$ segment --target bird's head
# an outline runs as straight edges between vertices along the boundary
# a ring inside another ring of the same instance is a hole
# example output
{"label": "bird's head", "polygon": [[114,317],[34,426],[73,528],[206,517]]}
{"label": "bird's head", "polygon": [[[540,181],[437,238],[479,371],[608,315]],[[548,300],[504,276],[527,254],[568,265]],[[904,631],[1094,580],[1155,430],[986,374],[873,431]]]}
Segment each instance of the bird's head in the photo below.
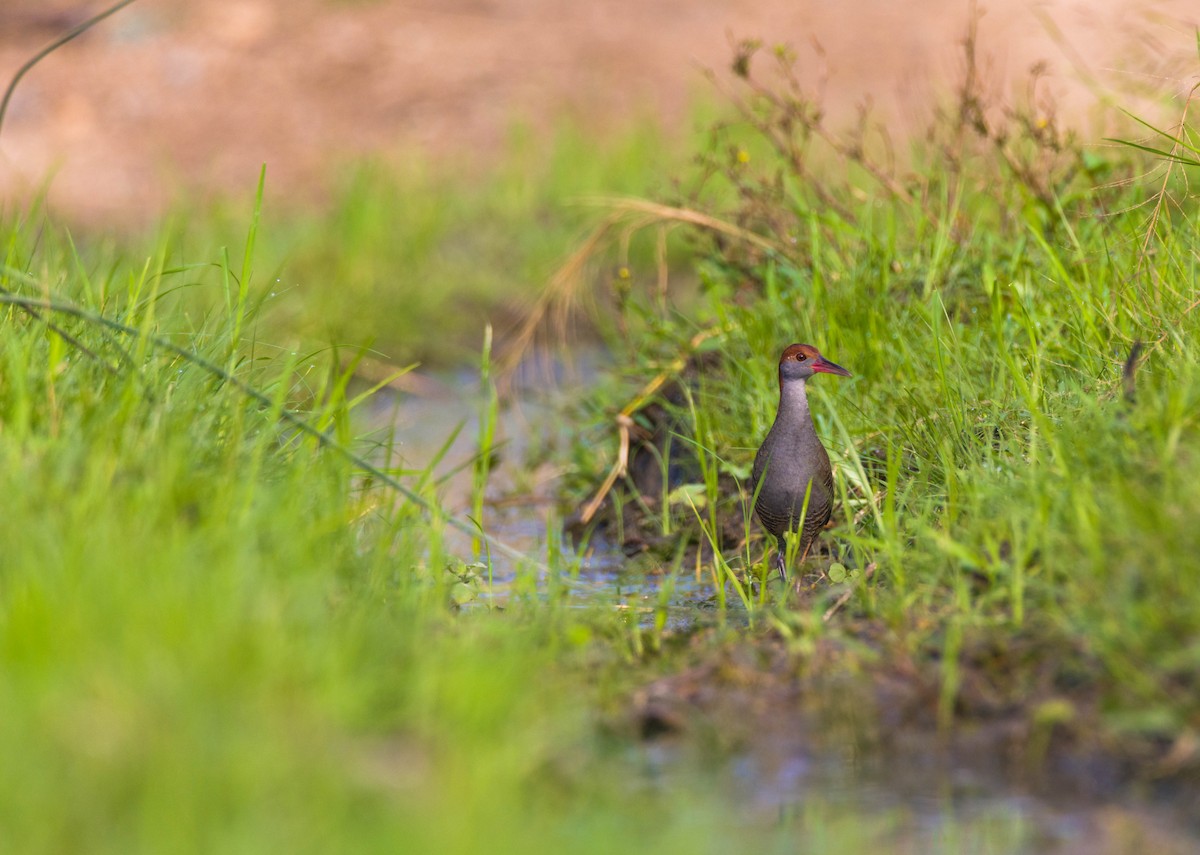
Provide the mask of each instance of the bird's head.
{"label": "bird's head", "polygon": [[792,344],[783,351],[779,364],[779,378],[781,383],[798,380],[805,380],[817,373],[827,373],[850,378],[852,374],[844,368],[824,358],[816,348],[807,344]]}

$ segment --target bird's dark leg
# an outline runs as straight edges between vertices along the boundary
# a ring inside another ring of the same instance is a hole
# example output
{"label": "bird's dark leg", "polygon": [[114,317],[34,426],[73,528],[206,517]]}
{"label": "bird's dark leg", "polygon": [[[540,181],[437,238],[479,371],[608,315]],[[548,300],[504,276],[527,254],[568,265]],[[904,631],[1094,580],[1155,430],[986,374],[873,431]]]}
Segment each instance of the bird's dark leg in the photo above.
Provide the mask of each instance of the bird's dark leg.
{"label": "bird's dark leg", "polygon": [[787,582],[786,551],[786,541],[782,536],[778,538],[778,547],[776,557],[776,564],[781,580]]}

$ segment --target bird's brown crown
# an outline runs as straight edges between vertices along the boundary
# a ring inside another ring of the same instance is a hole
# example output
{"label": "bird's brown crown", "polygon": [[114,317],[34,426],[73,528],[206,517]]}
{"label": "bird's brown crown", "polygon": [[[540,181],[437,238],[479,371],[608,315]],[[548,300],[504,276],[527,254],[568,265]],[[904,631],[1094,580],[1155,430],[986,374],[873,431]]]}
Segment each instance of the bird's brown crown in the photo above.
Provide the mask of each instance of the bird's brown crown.
{"label": "bird's brown crown", "polygon": [[783,352],[780,359],[781,364],[791,361],[798,362],[808,359],[815,359],[820,357],[820,353],[814,346],[806,344],[791,344]]}

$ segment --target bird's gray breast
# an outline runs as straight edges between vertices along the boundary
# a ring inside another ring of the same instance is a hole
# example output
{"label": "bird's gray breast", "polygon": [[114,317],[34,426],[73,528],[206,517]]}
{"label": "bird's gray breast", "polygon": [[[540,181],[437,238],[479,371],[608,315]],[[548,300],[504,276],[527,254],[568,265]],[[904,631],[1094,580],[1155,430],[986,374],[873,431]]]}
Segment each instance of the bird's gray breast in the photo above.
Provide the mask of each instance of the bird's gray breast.
{"label": "bird's gray breast", "polygon": [[772,428],[756,456],[752,472],[753,488],[758,491],[755,508],[763,522],[775,533],[784,528],[796,528],[809,490],[807,518],[815,522],[818,517],[822,526],[828,517],[832,487],[832,471],[827,453],[812,430],[786,432],[777,430],[777,425]]}

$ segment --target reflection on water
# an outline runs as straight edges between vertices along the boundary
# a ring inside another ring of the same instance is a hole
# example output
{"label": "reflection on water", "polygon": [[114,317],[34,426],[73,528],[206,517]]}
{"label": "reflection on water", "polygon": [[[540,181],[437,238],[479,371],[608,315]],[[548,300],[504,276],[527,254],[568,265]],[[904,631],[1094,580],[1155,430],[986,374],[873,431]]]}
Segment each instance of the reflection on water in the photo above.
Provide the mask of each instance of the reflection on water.
{"label": "reflection on water", "polygon": [[[552,382],[518,387],[518,400],[501,409],[496,432],[496,453],[489,478],[483,521],[486,532],[539,562],[547,563],[547,529],[557,501],[557,471],[549,461],[526,466],[532,449],[564,448],[571,439],[569,426],[558,415],[568,393]],[[440,377],[424,395],[377,396],[367,416],[369,427],[391,425],[401,466],[422,471],[430,460],[442,455],[434,471],[442,508],[464,519],[472,513],[473,463],[478,451],[479,414],[484,404],[476,376],[464,372]],[[589,608],[601,603],[628,611],[647,627],[653,624],[658,612],[666,611],[667,629],[684,630],[711,612],[713,598],[711,580],[684,573],[671,577],[627,573],[622,553],[598,537],[575,556],[579,571],[568,580],[574,602]],[[510,595],[518,570],[507,556],[491,555],[492,588],[476,602],[504,602]],[[448,549],[465,560],[475,560],[472,538],[448,528],[443,536]]]}
{"label": "reflection on water", "polygon": [[1177,794],[1163,806],[1130,795],[1128,788],[1112,789],[1102,796],[1081,794],[1075,787],[1048,780],[1019,781],[998,771],[998,759],[942,755],[929,747],[927,761],[911,764],[890,754],[867,754],[821,729],[803,730],[804,715],[786,716],[793,732],[771,732],[741,742],[731,751],[705,746],[704,734],[632,744],[627,761],[637,778],[660,792],[695,789],[699,780],[717,788],[724,804],[737,805],[739,819],[755,830],[769,829],[791,845],[781,851],[901,853],[1055,853],[1059,855],[1090,855],[1200,852],[1200,820],[1194,810],[1195,795]]}
{"label": "reflection on water", "polygon": [[[583,350],[568,368],[559,363],[523,365],[500,409],[482,523],[490,535],[545,564],[550,540],[546,532],[557,502],[559,473],[548,450],[565,450],[574,438],[571,425],[561,417],[562,409],[595,372],[600,353]],[[434,471],[440,502],[446,512],[464,519],[472,514],[473,463],[478,453],[479,420],[485,401],[477,375],[465,370],[425,381],[423,394],[377,394],[365,416],[368,429],[392,428],[399,464],[418,472],[441,455]],[[711,579],[686,572],[667,577],[626,572],[624,555],[598,538],[576,555],[578,575],[569,582],[581,604],[609,603],[643,616],[647,625],[653,622],[655,610],[667,610],[669,627],[683,629],[714,607]],[[509,557],[492,554],[493,599],[504,600],[518,571]],[[471,537],[449,529],[443,536],[450,551],[466,560],[478,560]]]}

